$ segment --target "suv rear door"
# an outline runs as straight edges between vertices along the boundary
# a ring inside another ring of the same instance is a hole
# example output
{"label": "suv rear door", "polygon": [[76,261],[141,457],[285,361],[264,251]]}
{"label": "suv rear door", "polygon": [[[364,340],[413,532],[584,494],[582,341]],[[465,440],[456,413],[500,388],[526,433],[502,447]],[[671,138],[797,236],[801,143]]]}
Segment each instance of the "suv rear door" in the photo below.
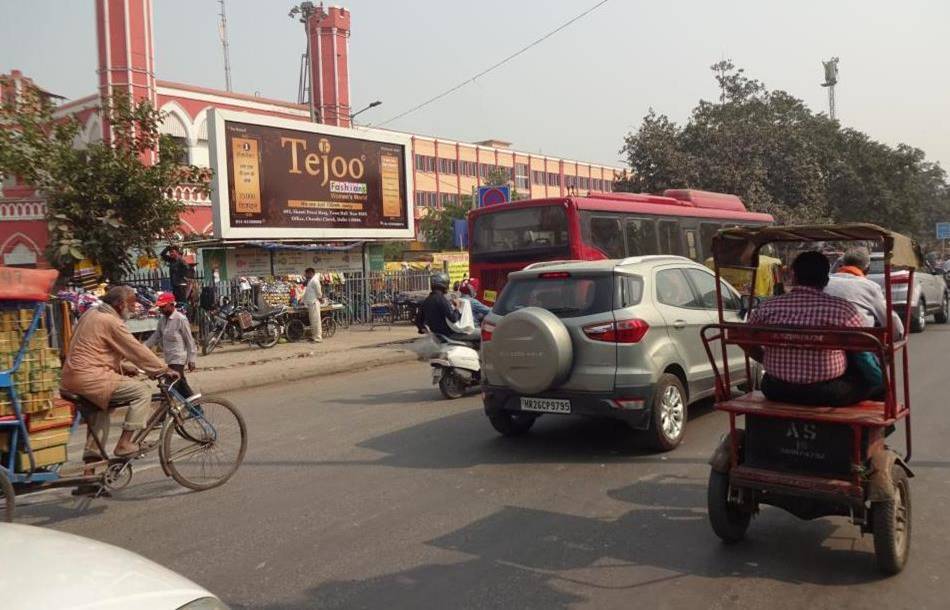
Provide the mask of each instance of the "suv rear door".
{"label": "suv rear door", "polygon": [[[493,310],[495,314],[504,315],[523,307],[540,307],[556,314],[571,335],[573,362],[569,379],[553,390],[562,389],[575,391],[608,392],[613,391],[617,364],[617,343],[592,339],[584,331],[585,327],[615,323],[613,311],[618,300],[618,286],[612,270],[582,271],[573,270],[541,272],[535,276],[519,277],[509,282]],[[491,384],[490,372],[485,368]]]}
{"label": "suv rear door", "polygon": [[[716,297],[715,276],[708,270],[696,267],[684,269],[698,296],[700,304],[707,312],[711,324],[718,323],[718,306]],[[739,313],[741,306],[740,296],[723,280],[721,290],[722,294],[724,319],[727,322],[742,322]],[[745,352],[737,346],[732,345],[727,348],[730,370],[733,380],[744,379],[746,375],[745,366]],[[715,351],[713,356],[721,363],[721,353]]]}
{"label": "suv rear door", "polygon": [[656,307],[665,320],[667,333],[685,365],[690,397],[707,393],[714,387],[712,370],[701,339],[700,332],[702,327],[712,322],[708,310],[702,304],[686,274],[684,266],[665,266],[657,268],[654,272],[654,286]]}

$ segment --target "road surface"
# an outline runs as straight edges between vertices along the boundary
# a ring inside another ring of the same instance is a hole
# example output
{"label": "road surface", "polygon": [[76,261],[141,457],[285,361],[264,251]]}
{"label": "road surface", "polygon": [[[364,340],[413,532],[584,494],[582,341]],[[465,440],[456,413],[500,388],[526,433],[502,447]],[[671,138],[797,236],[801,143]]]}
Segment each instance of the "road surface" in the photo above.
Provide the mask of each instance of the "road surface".
{"label": "road surface", "polygon": [[841,518],[803,522],[767,506],[753,522],[746,543],[724,547],[711,532],[705,516],[706,460],[726,426],[726,417],[705,407],[693,409],[684,444],[673,453],[652,456],[616,424],[556,417],[542,418],[526,438],[498,438],[483,416],[478,395],[451,402],[441,399],[424,364],[416,363],[230,394],[245,414],[250,432],[249,452],[241,471],[224,487],[204,493],[186,492],[162,476],[159,467],[138,471],[131,487],[115,498],[97,500],[86,506],[61,493],[37,497],[19,511],[21,520],[88,536],[129,548],[196,580],[237,608],[674,608],[838,608],[843,607],[946,608],[950,593],[950,480],[948,396],[950,392],[950,326],[931,325],[924,335],[913,335],[915,442],[913,493],[913,548],[908,569],[897,577],[883,578],[875,571],[871,540]]}

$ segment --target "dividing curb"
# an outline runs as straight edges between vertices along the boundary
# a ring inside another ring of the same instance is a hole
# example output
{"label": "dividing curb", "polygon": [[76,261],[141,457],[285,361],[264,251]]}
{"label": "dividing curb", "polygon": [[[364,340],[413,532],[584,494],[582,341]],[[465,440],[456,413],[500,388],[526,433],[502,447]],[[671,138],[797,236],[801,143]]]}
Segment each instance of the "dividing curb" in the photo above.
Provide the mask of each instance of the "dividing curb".
{"label": "dividing curb", "polygon": [[[218,374],[206,380],[195,379],[195,383],[203,394],[224,394],[235,391],[322,377],[335,374],[359,372],[373,368],[417,360],[416,353],[404,350],[394,350],[393,353],[383,354],[356,363],[336,362],[329,358],[320,359],[312,369],[286,371],[253,371],[261,365],[247,367],[249,374],[239,378],[224,378]],[[215,369],[219,371],[236,369]],[[377,348],[382,346],[372,346]]]}

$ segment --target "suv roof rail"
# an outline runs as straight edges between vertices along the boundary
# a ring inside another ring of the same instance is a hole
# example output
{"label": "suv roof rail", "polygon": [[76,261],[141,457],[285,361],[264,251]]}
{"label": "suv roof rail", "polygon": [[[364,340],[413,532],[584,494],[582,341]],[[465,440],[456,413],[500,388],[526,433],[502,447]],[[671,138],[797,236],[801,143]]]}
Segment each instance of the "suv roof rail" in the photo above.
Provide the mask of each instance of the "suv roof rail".
{"label": "suv roof rail", "polygon": [[562,264],[577,261],[565,260],[554,260],[550,261],[543,261],[529,264],[521,270],[530,270],[544,267],[558,264]]}
{"label": "suv roof rail", "polygon": [[[650,261],[671,260],[677,260],[684,259],[685,257],[674,255],[644,255],[640,256],[627,257],[617,261],[617,266],[632,264]],[[690,258],[685,260],[691,260]]]}

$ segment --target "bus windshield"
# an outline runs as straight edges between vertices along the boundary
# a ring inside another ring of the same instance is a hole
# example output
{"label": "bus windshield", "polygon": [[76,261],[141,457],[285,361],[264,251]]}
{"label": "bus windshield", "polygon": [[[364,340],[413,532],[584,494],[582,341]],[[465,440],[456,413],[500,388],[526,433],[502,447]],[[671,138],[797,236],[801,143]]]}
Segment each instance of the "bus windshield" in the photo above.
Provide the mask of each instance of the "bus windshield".
{"label": "bus windshield", "polygon": [[475,221],[471,241],[471,253],[474,258],[517,258],[522,259],[533,256],[558,254],[567,256],[569,252],[569,244],[567,216],[563,207],[558,205],[546,206],[500,211],[479,216]]}

